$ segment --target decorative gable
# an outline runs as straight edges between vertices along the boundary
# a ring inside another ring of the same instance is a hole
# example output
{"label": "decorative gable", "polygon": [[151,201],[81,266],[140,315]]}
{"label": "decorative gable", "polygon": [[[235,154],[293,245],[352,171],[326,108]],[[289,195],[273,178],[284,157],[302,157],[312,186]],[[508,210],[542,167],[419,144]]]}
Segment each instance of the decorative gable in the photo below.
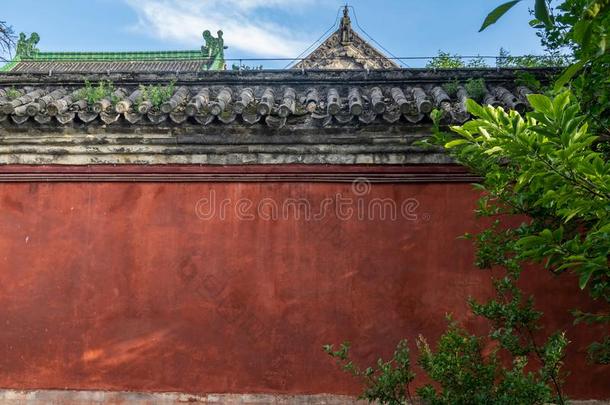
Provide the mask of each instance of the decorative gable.
{"label": "decorative gable", "polygon": [[392,69],[399,68],[399,66],[378,50],[367,42],[352,29],[347,5],[344,9],[343,16],[339,29],[324,41],[323,43],[304,59],[293,66],[296,69],[342,69],[359,70]]}

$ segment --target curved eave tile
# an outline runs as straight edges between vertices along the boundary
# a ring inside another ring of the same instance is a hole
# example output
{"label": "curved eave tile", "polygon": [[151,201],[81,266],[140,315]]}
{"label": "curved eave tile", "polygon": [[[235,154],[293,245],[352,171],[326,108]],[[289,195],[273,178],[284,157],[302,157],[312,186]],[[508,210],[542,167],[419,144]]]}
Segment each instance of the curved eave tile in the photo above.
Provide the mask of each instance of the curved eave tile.
{"label": "curved eave tile", "polygon": [[[276,86],[245,86],[227,85],[199,86],[193,85],[176,87],[171,95],[161,100],[148,100],[142,94],[140,84],[121,87],[105,98],[92,103],[82,98],[82,93],[77,86],[26,86],[18,88],[0,88],[0,125],[55,125],[59,127],[72,124],[141,126],[146,125],[210,125],[215,124],[248,126],[261,123],[271,128],[280,128],[292,122],[317,127],[348,125],[364,126],[376,124],[417,124],[429,118],[434,107],[442,112],[442,122],[448,124],[462,124],[470,118],[464,106],[468,95],[462,86],[451,96],[443,89],[442,84],[402,85],[394,83],[387,85],[364,85]],[[528,108],[526,96],[530,91],[523,86],[515,87],[508,83],[489,85],[483,103],[524,112]]]}

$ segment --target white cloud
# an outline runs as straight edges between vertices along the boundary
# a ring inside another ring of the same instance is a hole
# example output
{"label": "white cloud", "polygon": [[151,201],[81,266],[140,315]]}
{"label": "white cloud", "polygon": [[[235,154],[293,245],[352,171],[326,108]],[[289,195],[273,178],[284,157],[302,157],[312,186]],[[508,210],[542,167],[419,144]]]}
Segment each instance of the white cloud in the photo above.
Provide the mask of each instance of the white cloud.
{"label": "white cloud", "polygon": [[145,0],[124,0],[138,13],[139,21],[137,29],[162,39],[175,41],[184,45],[197,48],[203,44],[202,31],[208,28],[215,36],[216,30],[223,29],[225,44],[234,49],[245,51],[263,57],[294,57],[310,44],[305,37],[311,34],[298,34],[292,28],[276,24],[264,17],[264,12],[276,9],[288,11],[314,3],[319,0]]}

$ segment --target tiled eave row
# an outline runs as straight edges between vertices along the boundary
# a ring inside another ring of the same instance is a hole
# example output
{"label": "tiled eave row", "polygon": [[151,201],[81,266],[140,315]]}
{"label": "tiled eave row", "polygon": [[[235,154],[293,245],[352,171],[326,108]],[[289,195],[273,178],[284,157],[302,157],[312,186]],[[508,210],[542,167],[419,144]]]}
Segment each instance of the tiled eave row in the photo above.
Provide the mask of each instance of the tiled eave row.
{"label": "tiled eave row", "polygon": [[36,73],[50,75],[61,73],[79,72],[86,71],[90,73],[106,74],[109,72],[140,72],[144,71],[153,72],[164,72],[197,71],[204,70],[206,60],[202,58],[199,60],[183,60],[167,61],[163,60],[135,61],[69,61],[59,62],[47,61],[23,61],[16,63],[10,68],[10,72],[15,73]]}
{"label": "tiled eave row", "polygon": [[[48,129],[75,126],[98,126],[135,127],[179,126],[190,127],[220,125],[279,128],[285,127],[312,128],[349,126],[364,127],[371,125],[420,125],[428,121],[430,112],[435,108],[442,111],[444,123],[461,124],[470,118],[465,109],[465,100],[469,96],[463,86],[456,94],[449,96],[442,84],[456,80],[464,84],[469,78],[485,78],[487,92],[482,101],[488,104],[525,111],[528,107],[526,97],[530,90],[515,83],[516,71],[490,69],[470,70],[411,70],[362,72],[336,71],[305,72],[293,71],[229,72],[214,72],[187,74],[144,74],[98,75],[89,73],[56,75],[14,74],[0,74],[0,127],[37,127]],[[86,79],[95,84],[98,80],[111,80],[116,90],[112,98],[90,103],[78,97],[78,92]],[[166,85],[172,81],[176,83],[172,97],[156,107],[139,97],[139,85]],[[551,72],[547,70],[534,70],[529,72],[543,80]]]}

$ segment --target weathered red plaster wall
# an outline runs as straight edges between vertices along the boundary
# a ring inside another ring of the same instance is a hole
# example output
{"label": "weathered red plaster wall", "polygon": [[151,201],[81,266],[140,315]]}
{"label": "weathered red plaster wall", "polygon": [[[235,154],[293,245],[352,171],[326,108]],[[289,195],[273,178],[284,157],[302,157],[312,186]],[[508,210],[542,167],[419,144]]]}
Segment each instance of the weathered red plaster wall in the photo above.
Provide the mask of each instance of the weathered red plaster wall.
{"label": "weathered red plaster wall", "polygon": [[[356,393],[359,385],[339,371],[321,349],[322,344],[352,340],[357,357],[367,361],[390,353],[398,340],[406,336],[412,343],[420,332],[433,340],[444,330],[444,314],[449,311],[472,328],[482,326],[468,314],[465,299],[468,295],[482,296],[490,293],[489,273],[473,269],[471,243],[455,238],[476,225],[471,212],[476,197],[469,184],[374,184],[365,198],[418,199],[417,219],[343,221],[330,214],[319,220],[238,220],[233,210],[222,219],[201,220],[196,214],[197,202],[214,192],[218,201],[271,198],[282,201],[288,197],[306,198],[315,205],[339,193],[346,197],[355,197],[350,184],[300,183],[194,183],[190,184],[58,183],[0,184],[0,388],[55,388],[207,392]],[[587,300],[570,279],[555,280],[542,270],[529,273],[525,283],[536,295],[551,328],[565,328],[572,342],[567,364],[572,373],[568,380],[568,391],[575,398],[610,398],[609,370],[585,365],[586,327],[574,327],[568,310]]]}

